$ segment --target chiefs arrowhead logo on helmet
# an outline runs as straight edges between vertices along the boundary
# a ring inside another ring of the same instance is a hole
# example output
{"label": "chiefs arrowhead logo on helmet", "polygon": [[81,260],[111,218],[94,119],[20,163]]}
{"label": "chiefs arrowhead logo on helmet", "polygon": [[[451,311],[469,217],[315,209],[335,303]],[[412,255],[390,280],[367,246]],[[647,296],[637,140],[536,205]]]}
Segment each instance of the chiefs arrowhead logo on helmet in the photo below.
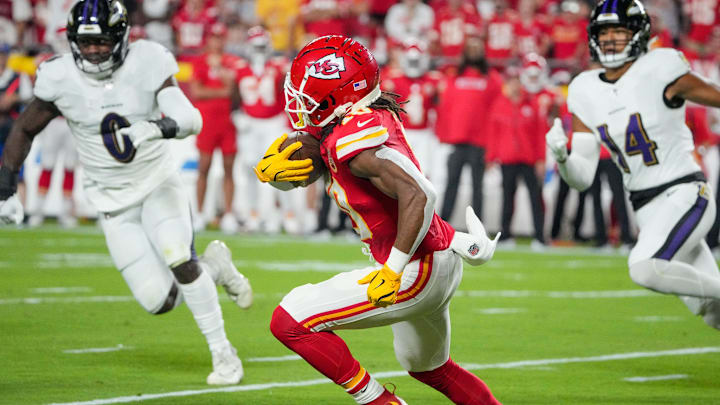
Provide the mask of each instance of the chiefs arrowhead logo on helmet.
{"label": "chiefs arrowhead logo on helmet", "polygon": [[316,78],[329,80],[334,79],[340,79],[340,72],[346,71],[343,57],[339,57],[335,54],[329,54],[318,60],[309,67],[309,76]]}

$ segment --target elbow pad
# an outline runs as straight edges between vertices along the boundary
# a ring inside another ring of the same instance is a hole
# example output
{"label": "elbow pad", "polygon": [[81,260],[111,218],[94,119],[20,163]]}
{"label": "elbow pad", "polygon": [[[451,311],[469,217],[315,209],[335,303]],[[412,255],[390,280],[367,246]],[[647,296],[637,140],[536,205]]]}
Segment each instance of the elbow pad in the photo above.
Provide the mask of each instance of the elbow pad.
{"label": "elbow pad", "polygon": [[191,135],[196,135],[201,131],[203,123],[199,110],[192,105],[180,88],[176,86],[171,86],[160,90],[157,96],[157,100],[160,111],[167,117],[175,121],[177,125],[177,138],[184,138]]}

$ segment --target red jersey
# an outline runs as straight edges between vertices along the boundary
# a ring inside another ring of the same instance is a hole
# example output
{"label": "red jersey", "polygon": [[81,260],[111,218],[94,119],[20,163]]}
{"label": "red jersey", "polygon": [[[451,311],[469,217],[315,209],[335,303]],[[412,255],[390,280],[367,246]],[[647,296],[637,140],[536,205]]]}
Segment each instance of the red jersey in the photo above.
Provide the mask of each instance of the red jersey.
{"label": "red jersey", "polygon": [[487,23],[487,33],[486,50],[485,55],[487,59],[504,59],[511,58],[514,46],[516,19],[514,14],[508,12],[495,16]]}
{"label": "red jersey", "polygon": [[713,28],[719,23],[718,18],[718,14],[720,14],[720,0],[686,0],[684,6],[686,12],[690,21],[690,28],[688,38],[694,41],[702,43],[707,43],[712,33]]}
{"label": "red jersey", "polygon": [[438,11],[435,17],[434,29],[439,42],[441,56],[448,58],[459,58],[462,54],[466,33],[472,30],[478,30],[480,25],[481,19],[479,14],[472,3],[463,3],[456,11],[446,5]]}
{"label": "red jersey", "polygon": [[553,45],[553,51],[552,56],[553,58],[565,60],[574,58],[577,54],[578,47],[586,48],[587,40],[587,20],[581,19],[573,22],[557,16],[554,20],[550,29],[550,35]]}
{"label": "red jersey", "polygon": [[541,45],[546,34],[547,29],[540,19],[536,18],[529,21],[518,20],[515,24],[514,30],[516,47],[520,55],[524,55],[530,53],[541,53],[540,45]]}
{"label": "red jersey", "polygon": [[486,75],[473,68],[467,68],[462,74],[452,76],[446,80],[447,86],[441,97],[438,107],[438,119],[436,127],[436,132],[440,140],[445,143],[456,144],[469,144],[482,147],[486,145],[485,135],[487,130],[488,112],[494,101],[501,92],[502,80],[500,74],[495,71],[491,71]]}
{"label": "red jersey", "polygon": [[527,164],[532,165],[545,159],[545,134],[539,115],[538,107],[532,97],[525,95],[518,102],[514,102],[504,95],[500,95],[494,103],[490,113],[490,130],[488,134],[488,154],[491,160],[497,160],[503,164]]}
{"label": "red jersey", "polygon": [[248,62],[244,60],[239,61],[237,65],[237,77],[242,106],[243,109],[248,116],[256,118],[267,118],[276,116],[284,111],[284,104],[283,85],[286,69],[286,63],[284,59],[277,58],[267,61],[264,67],[261,71],[256,73]]}
{"label": "red jersey", "polygon": [[333,17],[306,22],[304,27],[306,32],[312,34],[316,37],[335,34],[346,34],[345,19],[339,16],[349,10],[351,0],[303,0],[301,8],[303,13],[307,13],[333,11],[337,14]]}
{"label": "red jersey", "polygon": [[[365,108],[345,117],[322,142],[321,152],[331,177],[327,190],[328,194],[351,219],[353,227],[363,241],[368,244],[374,259],[379,263],[385,263],[397,237],[398,209],[398,202],[377,189],[366,179],[357,177],[351,173],[349,162],[361,152],[381,146],[391,148],[408,157],[419,170],[419,165],[403,134],[402,124],[391,112],[384,110],[373,110]],[[415,260],[433,252],[447,249],[454,235],[454,229],[433,212],[433,218],[427,233],[414,254],[411,260]]]}
{"label": "red jersey", "polygon": [[[205,87],[218,89],[224,87],[224,83],[221,79],[221,70],[233,71],[238,58],[229,54],[223,54],[218,63],[209,63],[209,54],[203,54],[195,59],[193,65],[193,73],[192,80],[198,82]],[[218,97],[220,98],[200,99],[193,100],[193,104],[197,107],[201,114],[205,119],[205,125],[212,124],[212,120],[208,117],[216,117],[217,119],[230,120],[231,105],[231,101],[229,97]]]}
{"label": "red jersey", "polygon": [[381,86],[384,90],[396,93],[400,95],[400,101],[407,101],[402,106],[406,113],[402,114],[402,120],[403,124],[406,129],[426,129],[431,127],[429,120],[429,112],[435,108],[435,99],[437,94],[439,81],[441,80],[440,72],[429,72],[422,76],[417,78],[411,78],[404,75],[399,75],[387,74],[382,81]]}
{"label": "red jersey", "polygon": [[217,10],[213,7],[205,8],[197,12],[192,12],[183,6],[174,16],[172,20],[172,24],[176,37],[176,41],[179,53],[188,52],[199,52],[204,46],[204,40],[206,32],[210,26],[217,22]]}

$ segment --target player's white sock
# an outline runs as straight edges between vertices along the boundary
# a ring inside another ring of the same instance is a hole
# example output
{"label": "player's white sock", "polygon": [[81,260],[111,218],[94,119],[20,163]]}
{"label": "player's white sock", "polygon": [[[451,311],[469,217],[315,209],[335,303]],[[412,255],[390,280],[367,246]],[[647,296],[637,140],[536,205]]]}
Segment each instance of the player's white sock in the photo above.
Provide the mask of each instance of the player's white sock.
{"label": "player's white sock", "polygon": [[674,260],[669,261],[651,258],[630,265],[630,277],[636,283],[647,288],[660,292],[665,293],[698,297],[708,297],[720,299],[720,277],[697,270],[691,265]]}
{"label": "player's white sock", "polygon": [[185,301],[192,313],[200,330],[205,336],[211,351],[217,351],[221,350],[229,344],[224,327],[224,322],[221,309],[219,304],[216,286],[209,274],[202,270],[200,276],[195,280],[188,284],[178,284],[181,290]]}
{"label": "player's white sock", "polygon": [[358,373],[351,379],[347,382],[341,384],[345,389],[353,398],[358,404],[367,404],[378,398],[384,391],[383,386],[375,379],[362,367],[361,367]]}

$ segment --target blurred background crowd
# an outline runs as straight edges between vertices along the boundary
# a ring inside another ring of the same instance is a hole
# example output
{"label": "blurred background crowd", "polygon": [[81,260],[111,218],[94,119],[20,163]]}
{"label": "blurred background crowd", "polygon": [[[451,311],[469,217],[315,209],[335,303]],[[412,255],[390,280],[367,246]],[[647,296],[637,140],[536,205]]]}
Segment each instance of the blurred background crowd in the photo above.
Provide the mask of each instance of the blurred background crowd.
{"label": "blurred background crowd", "polygon": [[[193,139],[177,142],[177,154],[194,200],[196,230],[216,227],[225,232],[284,232],[294,234],[345,232],[353,225],[343,213],[334,211],[320,184],[279,196],[273,188],[255,181],[252,168],[272,140],[289,129],[284,112],[283,80],[294,53],[311,39],[328,34],[349,35],[369,47],[382,67],[381,88],[399,95],[404,103],[406,135],[423,169],[440,195],[438,213],[455,224],[462,225],[462,207],[470,202],[490,229],[503,232],[503,243],[513,245],[515,235],[532,237],[532,246],[540,250],[555,240],[589,241],[600,248],[612,244],[627,248],[634,242],[634,228],[621,177],[608,152],[604,150],[595,183],[587,192],[575,193],[554,173],[554,163],[546,152],[544,136],[554,118],[559,117],[569,133],[571,117],[565,104],[566,88],[575,73],[594,67],[589,57],[586,28],[593,0],[127,0],[131,23],[130,40],[151,39],[172,50],[180,63],[179,83],[204,116],[204,131]],[[63,29],[74,0],[0,0],[0,144],[24,102],[31,98],[32,78],[38,63],[69,48]],[[60,118],[41,135],[25,165],[26,205],[29,226],[38,226],[50,215],[64,226],[74,226],[78,218],[96,216],[83,199],[76,159],[67,126]],[[720,83],[720,0],[645,0],[652,21],[653,47],[674,47],[682,50],[698,74]],[[717,180],[719,113],[689,104],[687,121],[696,138],[697,155],[712,182]],[[717,247],[717,225],[710,236],[710,247]]]}

